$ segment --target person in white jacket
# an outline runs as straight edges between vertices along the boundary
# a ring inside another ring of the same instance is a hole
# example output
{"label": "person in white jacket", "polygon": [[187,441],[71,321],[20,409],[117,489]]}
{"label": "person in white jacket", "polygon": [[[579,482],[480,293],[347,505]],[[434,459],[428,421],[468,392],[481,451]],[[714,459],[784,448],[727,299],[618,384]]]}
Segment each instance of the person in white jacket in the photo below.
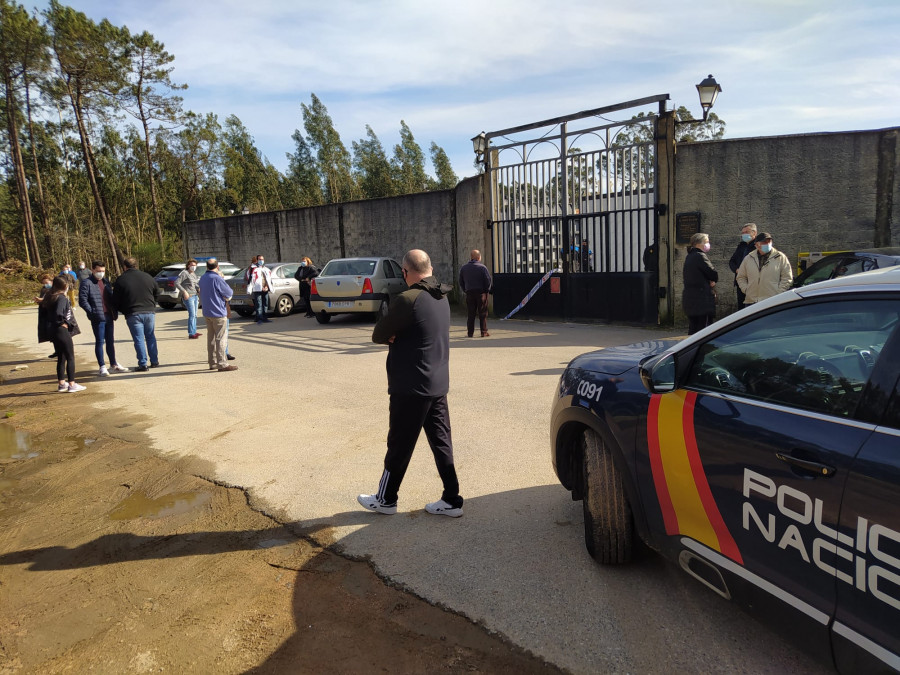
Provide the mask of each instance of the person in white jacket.
{"label": "person in white jacket", "polygon": [[247,292],[251,294],[253,299],[256,313],[256,324],[269,322],[266,312],[268,303],[268,295],[272,287],[271,271],[265,265],[265,260],[263,255],[258,255],[255,266],[251,267],[248,274]]}
{"label": "person in white jacket", "polygon": [[793,279],[792,267],[786,255],[775,249],[772,243],[772,236],[767,232],[760,232],[754,240],[755,250],[750,252],[744,259],[737,272],[736,280],[739,287],[746,297],[744,304],[749,305],[771,297],[787,290],[791,287]]}

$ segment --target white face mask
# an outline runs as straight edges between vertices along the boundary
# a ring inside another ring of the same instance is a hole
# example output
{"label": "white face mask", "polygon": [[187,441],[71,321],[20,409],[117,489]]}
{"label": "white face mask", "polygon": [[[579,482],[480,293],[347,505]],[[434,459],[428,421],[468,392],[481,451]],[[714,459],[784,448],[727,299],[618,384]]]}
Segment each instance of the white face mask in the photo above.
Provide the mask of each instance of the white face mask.
{"label": "white face mask", "polygon": [[194,272],[197,268],[196,265],[190,265],[189,267],[188,265],[188,269],[190,272]]}
{"label": "white face mask", "polygon": [[100,280],[104,278],[105,272],[94,272],[93,275],[96,279]]}
{"label": "white face mask", "polygon": [[86,265],[82,263],[82,264],[79,265],[79,269],[85,269]]}
{"label": "white face mask", "polygon": [[258,265],[260,266],[264,265],[265,261],[264,259],[259,259],[258,261]]}
{"label": "white face mask", "polygon": [[710,248],[710,244],[711,243],[707,242],[703,244],[702,249],[705,252],[709,252]]}

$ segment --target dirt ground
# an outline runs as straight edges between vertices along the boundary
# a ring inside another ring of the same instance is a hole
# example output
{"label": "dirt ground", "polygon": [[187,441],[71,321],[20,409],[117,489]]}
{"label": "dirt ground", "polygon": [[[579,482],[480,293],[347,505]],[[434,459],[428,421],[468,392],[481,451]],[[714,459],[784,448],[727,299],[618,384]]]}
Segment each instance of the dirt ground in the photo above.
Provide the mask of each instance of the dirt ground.
{"label": "dirt ground", "polygon": [[35,360],[0,344],[0,673],[100,672],[333,673],[361,672],[426,673],[489,672],[543,673],[560,672],[462,617],[384,583],[366,561],[351,561],[329,550],[329,531],[305,532],[301,523],[279,523],[251,508],[243,491],[216,485],[199,477],[205,468],[189,461],[172,462],[157,455],[143,433],[141,416],[124,414],[122,404],[93,390],[75,395],[56,394],[55,360]]}

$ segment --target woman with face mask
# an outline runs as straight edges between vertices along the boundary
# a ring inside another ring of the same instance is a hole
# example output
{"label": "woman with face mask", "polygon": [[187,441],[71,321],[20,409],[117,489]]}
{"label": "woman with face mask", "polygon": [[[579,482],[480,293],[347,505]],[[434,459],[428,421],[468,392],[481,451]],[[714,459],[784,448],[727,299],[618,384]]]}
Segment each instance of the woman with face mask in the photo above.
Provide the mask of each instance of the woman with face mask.
{"label": "woman with face mask", "polygon": [[787,256],[773,246],[772,235],[767,232],[760,232],[753,241],[755,250],[748,254],[738,270],[736,279],[739,286],[746,297],[744,305],[750,305],[788,290],[792,285],[793,271]]}
{"label": "woman with face mask", "polygon": [[714,288],[718,279],[718,274],[707,255],[710,248],[709,236],[704,233],[695,233],[691,238],[683,269],[684,287],[682,301],[683,308],[689,320],[689,334],[693,334],[715,321],[716,301]]}
{"label": "woman with face mask", "polygon": [[50,290],[40,302],[38,314],[38,342],[52,341],[56,349],[57,359],[58,393],[73,393],[84,390],[85,387],[75,382],[74,346],[71,335],[78,333],[71,305],[67,297],[69,284],[65,276],[61,275],[54,278]]}
{"label": "woman with face mask", "polygon": [[199,278],[196,273],[197,267],[197,260],[191,259],[187,261],[185,269],[178,276],[175,282],[175,286],[181,295],[182,301],[188,312],[188,323],[187,328],[189,339],[196,339],[203,335],[197,332],[197,313],[199,302]]}
{"label": "woman with face mask", "polygon": [[311,285],[311,280],[318,276],[319,270],[313,264],[312,260],[309,257],[303,256],[295,276],[299,283],[299,290],[301,298],[305,301],[306,311],[305,317],[311,317],[315,316],[310,307]]}

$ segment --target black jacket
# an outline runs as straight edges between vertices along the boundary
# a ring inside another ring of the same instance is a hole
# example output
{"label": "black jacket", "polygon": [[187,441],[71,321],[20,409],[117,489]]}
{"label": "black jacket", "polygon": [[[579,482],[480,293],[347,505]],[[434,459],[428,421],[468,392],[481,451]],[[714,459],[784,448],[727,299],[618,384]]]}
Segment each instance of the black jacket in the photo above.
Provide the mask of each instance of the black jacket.
{"label": "black jacket", "polygon": [[305,281],[309,283],[311,279],[315,278],[319,275],[319,271],[314,265],[308,265],[304,267],[298,267],[297,271],[294,276],[297,281],[301,283]]}
{"label": "black jacket", "polygon": [[741,241],[735,250],[729,261],[729,267],[735,275],[735,285],[737,285],[736,278],[736,274],[741,264],[746,256],[756,248],[752,241],[746,243]]}
{"label": "black jacket", "polygon": [[687,316],[699,316],[715,314],[715,296],[709,285],[710,281],[718,282],[718,274],[706,254],[697,248],[690,247],[684,263],[683,274],[684,288],[682,302],[684,311]]}
{"label": "black jacket", "polygon": [[128,269],[119,276],[114,285],[113,298],[116,309],[126,317],[135,314],[154,313],[156,309],[156,300],[158,292],[157,282],[148,274],[138,269]]}
{"label": "black jacket", "polygon": [[51,302],[48,307],[44,301],[39,304],[38,311],[38,342],[44,342],[51,341],[57,333],[57,329],[64,323],[69,322],[71,315],[71,305],[65,293],[59,293],[56,297],[55,302]]}
{"label": "black jacket", "polygon": [[418,282],[392,300],[387,314],[376,323],[372,334],[373,343],[390,344],[387,360],[388,394],[408,394],[426,397],[436,397],[446,395],[449,389],[449,345],[450,307],[446,295],[452,287],[440,284],[432,275]]}

